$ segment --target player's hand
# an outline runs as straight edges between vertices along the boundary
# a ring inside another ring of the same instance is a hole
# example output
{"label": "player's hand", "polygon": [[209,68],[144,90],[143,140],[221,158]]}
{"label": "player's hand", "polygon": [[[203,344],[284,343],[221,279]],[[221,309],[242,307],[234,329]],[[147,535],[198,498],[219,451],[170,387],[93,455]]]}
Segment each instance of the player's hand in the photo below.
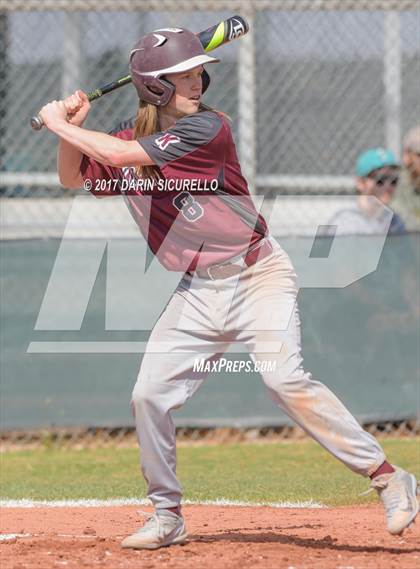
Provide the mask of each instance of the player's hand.
{"label": "player's hand", "polygon": [[77,126],[82,126],[89,112],[91,106],[87,96],[83,91],[78,90],[63,101],[67,112],[67,118],[68,122]]}
{"label": "player's hand", "polygon": [[90,103],[86,94],[83,91],[79,90],[62,101],[53,101],[44,106],[39,113],[46,127],[53,131],[54,131],[54,126],[61,121],[68,122],[77,126],[81,126],[86,118],[90,108]]}
{"label": "player's hand", "polygon": [[56,101],[56,100],[49,103],[42,108],[39,114],[43,121],[46,127],[53,131],[55,126],[61,122],[67,121],[67,110],[65,106],[63,101]]}

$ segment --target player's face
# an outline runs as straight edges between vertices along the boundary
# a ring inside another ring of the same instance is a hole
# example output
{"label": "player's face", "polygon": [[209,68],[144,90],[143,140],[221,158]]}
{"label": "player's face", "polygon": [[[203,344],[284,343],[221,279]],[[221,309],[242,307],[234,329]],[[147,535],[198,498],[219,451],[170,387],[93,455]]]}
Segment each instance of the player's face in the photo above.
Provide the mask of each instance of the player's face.
{"label": "player's face", "polygon": [[167,110],[174,111],[179,117],[197,112],[200,104],[202,92],[202,80],[203,66],[199,66],[187,71],[174,74],[168,74],[166,77],[169,81],[175,85],[175,92],[167,106]]}

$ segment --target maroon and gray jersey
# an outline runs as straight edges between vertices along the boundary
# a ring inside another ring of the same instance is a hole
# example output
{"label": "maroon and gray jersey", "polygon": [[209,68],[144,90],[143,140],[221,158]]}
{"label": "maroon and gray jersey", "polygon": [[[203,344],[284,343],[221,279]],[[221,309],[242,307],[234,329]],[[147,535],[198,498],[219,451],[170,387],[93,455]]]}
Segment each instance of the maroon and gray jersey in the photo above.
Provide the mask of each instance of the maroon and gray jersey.
{"label": "maroon and gray jersey", "polygon": [[[137,181],[134,168],[118,169],[104,166],[85,156],[82,162],[81,171],[84,178],[93,181],[98,178],[120,179],[119,189],[104,193],[124,195],[130,211],[146,239],[151,250],[167,269],[177,271],[191,270],[197,266],[201,268],[222,263],[245,252],[267,234],[266,222],[256,211],[240,168],[229,123],[225,117],[213,111],[205,111],[184,117],[167,130],[139,139],[139,143],[158,167],[159,177],[153,185],[138,183],[135,192],[127,181]],[[114,134],[120,138],[133,139],[132,123],[128,123]],[[124,192],[124,184],[129,190]]]}

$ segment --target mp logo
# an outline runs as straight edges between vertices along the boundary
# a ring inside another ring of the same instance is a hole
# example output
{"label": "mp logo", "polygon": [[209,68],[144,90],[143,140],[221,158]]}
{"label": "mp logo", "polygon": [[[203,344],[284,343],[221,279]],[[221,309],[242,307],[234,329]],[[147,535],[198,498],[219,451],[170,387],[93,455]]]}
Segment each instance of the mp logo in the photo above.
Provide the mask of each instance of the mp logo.
{"label": "mp logo", "polygon": [[177,143],[181,142],[180,138],[175,135],[167,133],[155,140],[155,144],[162,150],[165,150],[169,144],[173,143]]}

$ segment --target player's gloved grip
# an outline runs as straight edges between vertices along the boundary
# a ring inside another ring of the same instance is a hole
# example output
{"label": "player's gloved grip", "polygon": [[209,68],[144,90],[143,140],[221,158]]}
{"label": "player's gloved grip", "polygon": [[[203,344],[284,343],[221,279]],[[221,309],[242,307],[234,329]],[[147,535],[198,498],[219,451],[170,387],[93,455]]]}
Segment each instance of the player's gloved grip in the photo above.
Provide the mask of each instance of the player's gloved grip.
{"label": "player's gloved grip", "polygon": [[44,125],[44,123],[41,117],[39,116],[35,116],[30,119],[30,122],[32,129],[37,131],[41,130]]}

